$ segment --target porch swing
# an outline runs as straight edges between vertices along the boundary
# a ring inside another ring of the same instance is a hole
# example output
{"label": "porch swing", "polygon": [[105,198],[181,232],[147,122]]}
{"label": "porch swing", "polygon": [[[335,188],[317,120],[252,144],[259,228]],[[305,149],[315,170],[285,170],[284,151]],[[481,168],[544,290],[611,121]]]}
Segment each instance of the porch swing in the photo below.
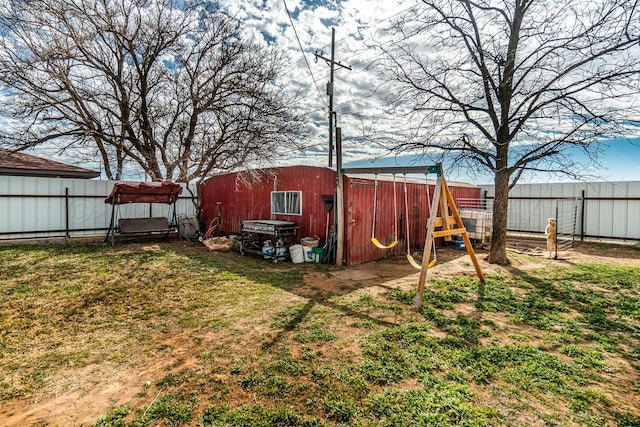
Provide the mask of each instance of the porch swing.
{"label": "porch swing", "polygon": [[[415,260],[411,253],[410,237],[409,218],[408,200],[407,191],[407,186],[406,173],[404,176],[403,188],[405,208],[405,213],[406,235],[405,242],[406,240],[406,255],[407,259],[411,266],[419,270],[423,267]],[[427,268],[433,267],[437,262],[437,256],[435,243],[435,239],[432,239],[433,250],[433,254],[434,258],[428,264]],[[431,207],[428,178],[426,184],[427,197],[427,201]],[[432,212],[430,207],[428,211],[428,216],[431,218]]]}
{"label": "porch swing", "polygon": [[[108,230],[104,242],[111,241],[111,245],[115,245],[115,234],[127,235],[151,235],[158,234],[166,237],[177,227],[176,202],[183,189],[179,184],[167,181],[151,182],[129,183],[121,182],[115,183],[111,192],[104,202],[112,205],[111,217]],[[147,218],[120,218],[120,205],[133,203],[148,203],[151,215],[151,204],[160,203],[169,205],[169,217],[155,217],[151,216]]]}
{"label": "porch swing", "polygon": [[374,201],[372,221],[371,242],[377,247],[381,249],[390,249],[394,247],[398,244],[397,215],[396,185],[395,178],[395,173],[393,176],[393,187],[394,209],[394,229],[393,234],[394,240],[387,245],[382,244],[375,236],[376,224],[377,203],[378,181],[378,176],[379,175],[375,174],[374,197]]}

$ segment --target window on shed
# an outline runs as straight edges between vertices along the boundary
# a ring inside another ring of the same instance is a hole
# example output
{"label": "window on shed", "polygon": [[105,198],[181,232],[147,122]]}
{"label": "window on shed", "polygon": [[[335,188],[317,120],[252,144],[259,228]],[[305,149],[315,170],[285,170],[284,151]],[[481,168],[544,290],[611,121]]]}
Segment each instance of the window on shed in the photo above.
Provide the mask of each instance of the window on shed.
{"label": "window on shed", "polygon": [[276,214],[301,215],[301,205],[302,191],[273,191],[271,194],[271,213]]}

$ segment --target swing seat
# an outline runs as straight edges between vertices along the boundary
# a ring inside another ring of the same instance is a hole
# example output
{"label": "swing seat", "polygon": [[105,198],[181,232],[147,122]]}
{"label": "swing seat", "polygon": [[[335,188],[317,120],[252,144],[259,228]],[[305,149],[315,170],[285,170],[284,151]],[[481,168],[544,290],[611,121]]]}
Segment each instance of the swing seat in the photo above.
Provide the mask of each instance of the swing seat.
{"label": "swing seat", "polygon": [[[422,266],[414,259],[412,255],[408,254],[407,255],[407,259],[410,264],[411,265],[415,268],[419,270],[422,270]],[[432,268],[437,262],[437,259],[434,258],[428,265],[428,268]]]}
{"label": "swing seat", "polygon": [[169,225],[168,219],[165,217],[154,217],[150,218],[123,218],[119,220],[119,230],[120,234],[143,234],[164,233],[168,233],[173,230]]}
{"label": "swing seat", "polygon": [[386,246],[381,243],[380,243],[378,239],[374,237],[372,237],[371,240],[372,243],[377,247],[381,249],[389,249],[395,247],[398,243],[398,241],[396,240],[392,241],[389,245],[386,245]]}

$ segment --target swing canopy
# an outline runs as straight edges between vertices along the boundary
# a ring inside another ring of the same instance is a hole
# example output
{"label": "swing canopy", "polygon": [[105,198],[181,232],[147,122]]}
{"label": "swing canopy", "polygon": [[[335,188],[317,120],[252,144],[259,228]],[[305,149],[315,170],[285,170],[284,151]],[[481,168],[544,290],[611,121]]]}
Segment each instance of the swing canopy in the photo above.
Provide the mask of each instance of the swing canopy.
{"label": "swing canopy", "polygon": [[183,189],[180,185],[169,181],[147,183],[145,182],[135,183],[124,183],[120,182],[115,184],[110,194],[105,199],[105,203],[115,205],[134,203],[162,203],[171,204],[175,203],[179,195],[182,193]]}

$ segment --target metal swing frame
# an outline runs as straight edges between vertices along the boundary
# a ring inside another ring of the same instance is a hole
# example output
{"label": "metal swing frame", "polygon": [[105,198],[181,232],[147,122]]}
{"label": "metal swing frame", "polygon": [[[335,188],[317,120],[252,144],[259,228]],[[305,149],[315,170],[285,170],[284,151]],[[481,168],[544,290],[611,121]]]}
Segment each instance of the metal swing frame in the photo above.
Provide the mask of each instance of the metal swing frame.
{"label": "metal swing frame", "polygon": [[[115,243],[115,234],[145,235],[158,234],[168,237],[169,233],[175,230],[177,226],[177,220],[176,203],[183,190],[179,184],[168,181],[152,182],[129,183],[121,182],[115,183],[110,193],[105,199],[105,203],[113,205],[109,224],[109,228],[105,237],[104,243],[110,240],[112,247]],[[155,203],[168,204],[170,212],[169,217],[125,218],[120,218],[120,205],[132,203],[149,203],[151,212],[151,205]]]}

